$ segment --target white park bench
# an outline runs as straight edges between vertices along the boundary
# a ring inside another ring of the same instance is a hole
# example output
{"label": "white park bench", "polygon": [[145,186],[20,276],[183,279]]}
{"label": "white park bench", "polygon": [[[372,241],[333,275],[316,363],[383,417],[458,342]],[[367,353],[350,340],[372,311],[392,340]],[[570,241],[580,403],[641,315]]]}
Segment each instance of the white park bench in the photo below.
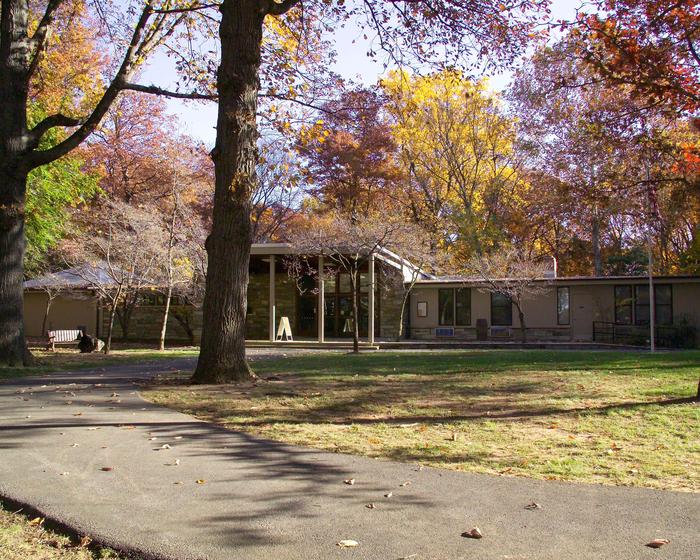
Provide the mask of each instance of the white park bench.
{"label": "white park bench", "polygon": [[55,344],[73,344],[79,341],[79,340],[83,335],[83,331],[77,329],[75,330],[51,330],[47,331],[48,341],[48,349],[55,352]]}

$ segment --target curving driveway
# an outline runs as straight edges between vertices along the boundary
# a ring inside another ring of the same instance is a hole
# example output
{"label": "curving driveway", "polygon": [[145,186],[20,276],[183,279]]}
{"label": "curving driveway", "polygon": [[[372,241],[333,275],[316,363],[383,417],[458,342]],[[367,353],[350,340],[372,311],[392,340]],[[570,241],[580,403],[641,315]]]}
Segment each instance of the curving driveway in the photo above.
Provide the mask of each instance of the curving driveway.
{"label": "curving driveway", "polygon": [[[29,506],[51,519],[107,545],[147,558],[271,560],[372,559],[456,560],[461,559],[697,559],[700,549],[700,496],[696,494],[539,481],[425,469],[413,465],[328,453],[269,442],[207,424],[195,418],[144,402],[138,395],[137,382],[162,371],[193,368],[192,359],[137,366],[122,366],[20,379],[0,384],[0,497]],[[669,538],[671,543],[656,551],[643,545],[654,538]],[[485,538],[477,540],[460,536],[474,525],[480,527]],[[360,542],[356,548],[340,548],[335,544],[347,538]],[[542,509],[525,509],[532,501],[541,504]],[[342,483],[351,477],[357,481],[353,486]]]}

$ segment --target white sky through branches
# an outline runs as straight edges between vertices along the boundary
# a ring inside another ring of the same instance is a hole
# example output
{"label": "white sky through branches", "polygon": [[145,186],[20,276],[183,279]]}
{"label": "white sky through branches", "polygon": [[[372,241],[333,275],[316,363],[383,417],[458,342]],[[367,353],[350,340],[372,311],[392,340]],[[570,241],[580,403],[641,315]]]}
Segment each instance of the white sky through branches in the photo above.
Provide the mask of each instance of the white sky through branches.
{"label": "white sky through branches", "polygon": [[[335,48],[338,54],[334,70],[344,78],[367,85],[375,84],[384,73],[383,65],[379,62],[368,58],[366,53],[371,42],[363,38],[363,32],[356,27],[349,25],[335,35]],[[215,129],[217,110],[215,103],[207,103],[176,100],[168,100],[169,112],[178,117],[182,132],[202,141],[208,146],[213,146],[215,138]],[[173,62],[164,55],[160,55],[153,60],[146,70],[141,81],[147,84],[153,84],[173,90],[177,77]],[[553,0],[551,21],[574,19],[576,9],[580,4],[580,0]],[[508,84],[511,78],[511,72],[503,72],[490,78],[491,86],[496,90],[503,90]]]}

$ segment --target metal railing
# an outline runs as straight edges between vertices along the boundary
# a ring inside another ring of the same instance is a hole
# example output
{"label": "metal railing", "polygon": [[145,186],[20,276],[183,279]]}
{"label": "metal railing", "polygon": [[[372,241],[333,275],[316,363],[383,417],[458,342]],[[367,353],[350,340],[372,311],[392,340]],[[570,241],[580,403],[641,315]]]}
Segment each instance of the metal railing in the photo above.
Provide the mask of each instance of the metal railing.
{"label": "metal railing", "polygon": [[[647,346],[650,342],[650,329],[648,325],[624,325],[611,322],[593,321],[593,341],[602,343],[641,346]],[[657,346],[670,348],[687,347],[692,344],[695,337],[695,331],[693,327],[655,326],[655,341]]]}

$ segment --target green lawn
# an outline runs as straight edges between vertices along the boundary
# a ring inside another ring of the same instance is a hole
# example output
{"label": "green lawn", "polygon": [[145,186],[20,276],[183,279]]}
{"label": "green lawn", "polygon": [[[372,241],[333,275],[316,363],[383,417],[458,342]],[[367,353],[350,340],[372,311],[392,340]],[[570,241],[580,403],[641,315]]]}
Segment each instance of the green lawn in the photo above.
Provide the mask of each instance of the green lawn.
{"label": "green lawn", "polygon": [[75,348],[60,347],[54,352],[42,350],[31,350],[37,361],[37,365],[30,367],[14,367],[0,366],[0,380],[30,375],[36,375],[53,372],[121,364],[144,363],[161,359],[195,356],[199,354],[199,349],[191,347],[167,349],[163,352],[150,348],[119,348],[111,351],[108,356],[101,353],[82,354]]}
{"label": "green lawn", "polygon": [[167,379],[147,389],[144,396],[153,401],[235,429],[278,440],[331,450],[413,462],[450,469],[537,478],[700,491],[700,406],[689,398],[694,396],[700,374],[700,351],[666,353],[566,351],[462,351],[458,352],[380,353],[353,355],[326,353],[257,361],[253,366],[260,377],[272,379],[247,386],[188,386],[185,379]]}
{"label": "green lawn", "polygon": [[81,541],[75,541],[64,535],[44,529],[42,518],[35,518],[31,519],[19,513],[14,513],[2,508],[0,503],[0,558],[7,560],[76,560],[116,559],[122,558],[112,550],[93,546],[88,539]]}

